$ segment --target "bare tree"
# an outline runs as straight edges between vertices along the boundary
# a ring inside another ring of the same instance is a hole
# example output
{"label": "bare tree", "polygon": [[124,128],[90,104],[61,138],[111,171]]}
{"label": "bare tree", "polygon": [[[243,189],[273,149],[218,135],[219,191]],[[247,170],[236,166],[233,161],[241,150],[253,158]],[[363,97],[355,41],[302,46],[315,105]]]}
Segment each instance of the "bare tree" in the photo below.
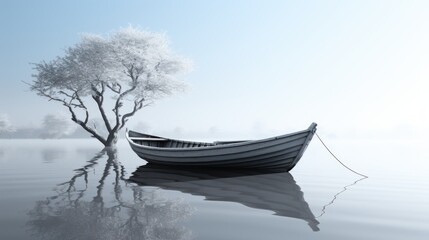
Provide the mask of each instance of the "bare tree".
{"label": "bare tree", "polygon": [[[145,106],[152,104],[155,100],[168,95],[183,88],[183,83],[177,81],[177,76],[188,71],[190,65],[188,60],[173,53],[170,49],[166,37],[162,34],[145,31],[132,27],[121,29],[107,37],[87,33],[82,36],[81,42],[67,49],[64,55],[49,62],[42,62],[34,64],[36,73],[33,81],[30,85],[30,89],[39,95],[60,103],[68,109],[71,115],[71,119],[107,147],[115,145],[118,131],[124,127],[128,119]],[[109,135],[103,137],[90,123],[90,109],[89,102],[93,102],[103,121]],[[106,101],[109,97],[113,99],[111,106],[111,113],[105,109]],[[128,109],[124,111],[124,104],[127,100],[133,103]]]}
{"label": "bare tree", "polygon": [[0,115],[0,134],[15,132],[16,130],[15,126],[10,122],[8,117],[5,115]]}

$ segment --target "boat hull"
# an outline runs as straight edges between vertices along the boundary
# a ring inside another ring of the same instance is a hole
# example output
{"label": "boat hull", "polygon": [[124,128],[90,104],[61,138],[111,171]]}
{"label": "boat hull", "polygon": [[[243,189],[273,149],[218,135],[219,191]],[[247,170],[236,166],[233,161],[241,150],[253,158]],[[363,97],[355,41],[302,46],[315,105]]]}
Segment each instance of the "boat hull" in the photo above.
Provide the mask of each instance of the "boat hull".
{"label": "boat hull", "polygon": [[[225,144],[199,143],[175,140],[134,132],[127,132],[127,138],[133,151],[140,157],[150,163],[167,165],[186,166],[240,168],[281,168],[287,170],[292,169],[302,156],[313,136],[316,130],[317,124],[313,123],[308,129],[293,133],[260,140],[236,142]],[[168,144],[178,145],[175,147],[164,147]],[[144,140],[134,140],[144,136]],[[161,144],[160,140],[165,141]]]}

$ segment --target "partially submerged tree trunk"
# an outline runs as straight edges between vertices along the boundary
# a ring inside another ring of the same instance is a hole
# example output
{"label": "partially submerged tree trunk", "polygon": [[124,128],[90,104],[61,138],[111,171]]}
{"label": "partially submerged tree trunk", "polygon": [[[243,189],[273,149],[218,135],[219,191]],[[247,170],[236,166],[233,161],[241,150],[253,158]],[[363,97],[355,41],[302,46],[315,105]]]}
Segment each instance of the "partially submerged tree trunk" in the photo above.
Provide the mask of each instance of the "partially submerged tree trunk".
{"label": "partially submerged tree trunk", "polygon": [[105,144],[106,147],[110,147],[115,146],[118,140],[118,132],[111,132],[108,137]]}

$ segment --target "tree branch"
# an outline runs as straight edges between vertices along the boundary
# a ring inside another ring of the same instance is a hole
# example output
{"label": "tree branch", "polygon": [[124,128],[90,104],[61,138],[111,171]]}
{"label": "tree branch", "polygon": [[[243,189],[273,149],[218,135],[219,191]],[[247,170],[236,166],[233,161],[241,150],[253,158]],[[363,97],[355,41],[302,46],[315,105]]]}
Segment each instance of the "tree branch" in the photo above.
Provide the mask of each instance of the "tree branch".
{"label": "tree branch", "polygon": [[131,70],[130,69],[130,73],[132,80],[132,87],[128,89],[119,95],[116,101],[113,111],[115,113],[116,119],[116,124],[114,128],[114,130],[116,130],[120,129],[121,125],[120,115],[119,110],[121,106],[122,108],[122,101],[125,96],[134,91],[137,87],[137,81],[132,74]]}
{"label": "tree branch", "polygon": [[101,83],[101,91],[97,91],[99,90],[93,85],[92,86],[93,90],[96,94],[97,95],[92,95],[92,97],[95,101],[97,104],[98,108],[106,127],[109,132],[112,130],[111,126],[104,109],[103,107],[104,95],[105,89],[105,85],[102,81]]}
{"label": "tree branch", "polygon": [[87,124],[88,122],[89,117],[89,113],[87,108],[80,97],[78,92],[76,90],[74,94],[76,98],[82,107],[85,111],[85,115],[86,115],[85,117],[84,124]]}
{"label": "tree branch", "polygon": [[[78,92],[74,90],[70,90],[73,91],[73,94],[67,93],[63,91],[59,91],[58,93],[63,95],[71,99],[70,100],[68,103],[70,105],[74,107],[81,108],[86,110],[86,107],[81,100],[80,102],[76,95],[77,93]],[[73,103],[74,100],[78,100],[79,104]],[[44,96],[46,96],[45,94]]]}
{"label": "tree branch", "polygon": [[122,129],[125,125],[125,124],[128,120],[128,118],[132,117],[136,112],[146,106],[148,106],[143,104],[144,100],[144,98],[142,98],[142,99],[134,101],[134,106],[132,111],[123,115],[121,121],[121,126],[120,124],[119,129]]}
{"label": "tree branch", "polygon": [[[110,89],[112,91],[118,94],[120,94],[122,89],[122,86],[118,83],[114,83],[112,86],[107,83],[106,82],[106,87]],[[116,88],[117,86],[117,90]]]}
{"label": "tree branch", "polygon": [[[88,112],[80,97],[78,95],[71,98],[69,102],[68,103],[65,99],[61,99],[50,95],[44,92],[39,90],[38,93],[39,95],[47,97],[50,100],[61,102],[65,107],[67,107],[72,117],[71,120],[78,124],[88,132],[95,138],[105,145],[106,144],[106,140],[93,129],[88,126],[87,125],[88,120],[89,116]],[[78,119],[75,112],[74,112],[73,108],[77,104],[72,104],[72,101],[74,101],[74,99],[77,99],[86,111],[86,116],[85,121],[83,121]]]}
{"label": "tree branch", "polygon": [[77,119],[76,115],[73,110],[71,106],[67,106],[72,116],[72,121],[73,121],[78,124],[88,132],[93,135],[91,136],[97,139],[105,145],[106,144],[106,140],[93,129],[87,125],[87,120],[86,122],[80,121],[82,120]]}

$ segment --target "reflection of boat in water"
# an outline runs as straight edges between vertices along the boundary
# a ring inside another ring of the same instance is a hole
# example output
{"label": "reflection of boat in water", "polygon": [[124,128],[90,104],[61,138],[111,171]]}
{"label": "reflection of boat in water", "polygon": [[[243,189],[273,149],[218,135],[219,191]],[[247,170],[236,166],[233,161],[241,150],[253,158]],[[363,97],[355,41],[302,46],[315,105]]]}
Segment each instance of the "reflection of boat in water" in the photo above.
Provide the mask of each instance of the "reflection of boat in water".
{"label": "reflection of boat in water", "polygon": [[171,168],[160,165],[147,164],[138,168],[130,177],[130,181],[137,183],[143,186],[154,186],[169,190],[175,190],[196,195],[205,196],[206,200],[236,202],[252,208],[274,211],[275,215],[301,219],[306,221],[313,231],[319,231],[318,222],[303,197],[303,193],[290,173],[283,171],[262,171],[247,169],[243,170],[231,169],[215,169]]}
{"label": "reflection of boat in water", "polygon": [[138,156],[151,163],[179,166],[221,167],[232,168],[230,167],[249,168],[282,168],[286,170],[290,170],[295,166],[302,156],[313,136],[316,130],[317,123],[312,123],[308,129],[280,136],[265,139],[249,141],[234,141],[212,142],[214,143],[185,141],[166,138],[130,131],[127,132],[126,136],[132,149]]}

